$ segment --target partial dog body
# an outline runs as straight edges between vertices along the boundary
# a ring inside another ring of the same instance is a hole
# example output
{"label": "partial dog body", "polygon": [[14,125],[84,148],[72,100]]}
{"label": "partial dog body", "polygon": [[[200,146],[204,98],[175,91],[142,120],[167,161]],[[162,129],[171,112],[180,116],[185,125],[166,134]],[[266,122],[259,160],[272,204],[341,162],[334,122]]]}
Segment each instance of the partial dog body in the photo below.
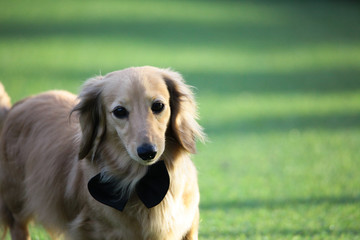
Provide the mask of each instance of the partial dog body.
{"label": "partial dog body", "polygon": [[[196,107],[191,90],[183,81],[180,75],[172,71],[150,67],[139,67],[126,69],[88,80],[84,85],[78,98],[72,94],[64,91],[52,91],[28,98],[16,103],[6,115],[3,126],[0,145],[0,211],[2,224],[10,229],[12,239],[30,239],[27,228],[29,221],[33,219],[40,223],[54,236],[64,235],[65,239],[197,239],[199,214],[199,194],[196,170],[190,159],[190,153],[195,153],[195,138],[203,138],[202,130],[196,120]],[[148,209],[139,199],[134,190],[139,180],[145,176],[149,167],[160,160],[164,160],[170,179],[169,189],[163,200],[156,206]],[[119,211],[95,200],[90,194],[87,188],[88,181],[98,173],[102,174],[103,179],[123,179],[118,184],[120,189],[124,184],[129,199],[123,211]]]}

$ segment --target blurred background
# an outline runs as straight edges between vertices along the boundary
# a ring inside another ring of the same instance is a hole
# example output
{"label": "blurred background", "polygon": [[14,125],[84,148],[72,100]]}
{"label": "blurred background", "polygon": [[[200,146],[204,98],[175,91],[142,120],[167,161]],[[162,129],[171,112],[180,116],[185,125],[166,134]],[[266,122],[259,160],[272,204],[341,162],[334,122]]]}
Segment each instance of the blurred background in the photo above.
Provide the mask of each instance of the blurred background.
{"label": "blurred background", "polygon": [[[182,73],[187,82],[195,87],[201,121],[210,140],[206,145],[199,144],[194,161],[198,169],[201,194],[200,239],[360,239],[360,5],[355,1],[128,1],[81,1],[1,0],[0,5],[0,79],[14,102],[27,96],[51,89],[64,89],[77,93],[87,78],[132,66],[151,65],[173,69]],[[32,225],[32,239],[50,239],[40,226]]]}

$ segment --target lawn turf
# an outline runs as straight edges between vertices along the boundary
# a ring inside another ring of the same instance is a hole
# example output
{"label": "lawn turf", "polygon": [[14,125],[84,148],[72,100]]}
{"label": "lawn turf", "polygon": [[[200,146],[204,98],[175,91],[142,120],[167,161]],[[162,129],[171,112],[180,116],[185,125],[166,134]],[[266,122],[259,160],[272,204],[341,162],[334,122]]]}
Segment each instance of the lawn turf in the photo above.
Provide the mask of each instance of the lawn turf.
{"label": "lawn turf", "polygon": [[[131,66],[148,65],[172,68],[181,72],[189,84],[195,85],[201,120],[210,140],[206,145],[199,144],[194,161],[198,168],[201,197],[201,218],[199,239],[360,239],[360,5],[350,1],[243,1],[112,1],[16,1],[2,1],[0,9],[0,79],[14,102],[28,95],[52,89],[66,89],[76,94],[86,78]],[[41,227],[32,224],[31,233],[33,239],[50,239]]]}

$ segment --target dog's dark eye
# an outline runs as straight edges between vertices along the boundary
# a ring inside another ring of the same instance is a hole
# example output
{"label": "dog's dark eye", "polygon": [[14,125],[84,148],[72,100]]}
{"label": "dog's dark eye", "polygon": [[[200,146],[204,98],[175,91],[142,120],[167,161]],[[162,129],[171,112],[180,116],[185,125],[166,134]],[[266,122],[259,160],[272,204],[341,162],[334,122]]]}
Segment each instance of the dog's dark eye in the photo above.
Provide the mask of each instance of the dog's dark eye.
{"label": "dog's dark eye", "polygon": [[116,118],[122,119],[127,117],[129,113],[126,109],[126,108],[119,106],[117,108],[116,106],[112,112],[113,114]]}
{"label": "dog's dark eye", "polygon": [[151,107],[152,111],[155,113],[161,113],[159,112],[163,111],[164,107],[164,104],[161,102],[154,102]]}

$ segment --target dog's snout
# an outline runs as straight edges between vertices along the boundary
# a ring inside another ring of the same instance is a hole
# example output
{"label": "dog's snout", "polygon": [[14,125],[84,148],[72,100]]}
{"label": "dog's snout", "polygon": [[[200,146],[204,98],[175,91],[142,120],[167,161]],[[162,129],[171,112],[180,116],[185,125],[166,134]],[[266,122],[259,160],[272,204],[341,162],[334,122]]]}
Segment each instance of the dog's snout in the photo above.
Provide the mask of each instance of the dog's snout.
{"label": "dog's snout", "polygon": [[144,144],[137,148],[137,150],[138,156],[142,159],[146,161],[148,161],[154,159],[157,153],[157,149],[156,146],[149,144]]}

